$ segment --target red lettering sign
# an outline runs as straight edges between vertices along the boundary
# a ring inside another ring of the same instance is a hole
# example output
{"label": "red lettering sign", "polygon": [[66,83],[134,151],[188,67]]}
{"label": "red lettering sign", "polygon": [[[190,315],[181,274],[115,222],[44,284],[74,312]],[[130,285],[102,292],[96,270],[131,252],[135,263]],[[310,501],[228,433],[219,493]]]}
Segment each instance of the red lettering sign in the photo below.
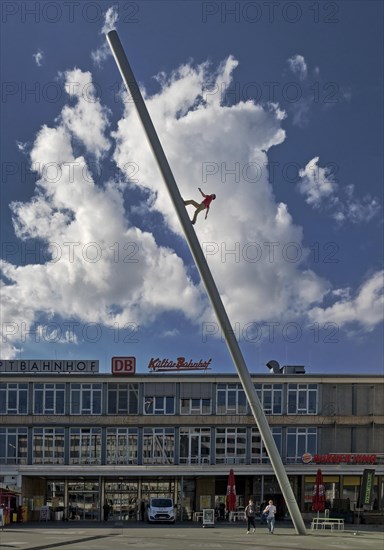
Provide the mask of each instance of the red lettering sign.
{"label": "red lettering sign", "polygon": [[135,374],[136,368],[136,357],[112,357],[112,374],[127,375],[131,375]]}
{"label": "red lettering sign", "polygon": [[377,464],[377,454],[337,454],[331,453],[322,455],[318,454],[315,454],[313,459],[315,463],[320,463],[329,464],[334,463],[338,464],[339,463],[372,464]]}

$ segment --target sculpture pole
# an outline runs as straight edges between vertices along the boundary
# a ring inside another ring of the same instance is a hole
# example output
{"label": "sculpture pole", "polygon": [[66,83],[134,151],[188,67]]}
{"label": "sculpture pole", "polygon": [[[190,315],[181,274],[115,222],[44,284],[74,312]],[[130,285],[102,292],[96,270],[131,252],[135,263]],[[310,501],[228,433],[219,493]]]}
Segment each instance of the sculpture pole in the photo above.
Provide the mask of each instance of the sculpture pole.
{"label": "sculpture pole", "polygon": [[114,29],[107,34],[108,41],[124,82],[133,99],[146,134],[162,175],[196,264],[215,312],[242,385],[266,449],[295,528],[297,534],[306,535],[306,529],[290,483],[253,383],[217,288],[186,210],[184,203],[155,129],[117,33]]}

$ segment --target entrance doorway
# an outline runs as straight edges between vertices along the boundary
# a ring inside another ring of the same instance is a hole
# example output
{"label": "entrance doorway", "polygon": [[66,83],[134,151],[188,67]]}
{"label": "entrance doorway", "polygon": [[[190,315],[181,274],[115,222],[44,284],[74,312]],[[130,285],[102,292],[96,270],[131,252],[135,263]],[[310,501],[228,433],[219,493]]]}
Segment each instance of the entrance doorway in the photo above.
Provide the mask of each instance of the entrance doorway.
{"label": "entrance doorway", "polygon": [[109,479],[105,481],[105,499],[110,506],[109,518],[117,520],[138,520],[138,508],[139,504],[138,497],[138,481],[131,481],[121,478],[123,479]]}
{"label": "entrance doorway", "polygon": [[142,499],[142,504],[144,515],[145,520],[147,516],[146,513],[148,504],[150,498],[165,497],[174,499],[174,503],[176,506],[176,495],[179,494],[179,490],[176,491],[176,485],[175,480],[159,479],[146,479],[142,481],[141,491]]}
{"label": "entrance doorway", "polygon": [[84,482],[80,481],[68,481],[68,520],[85,520],[89,521],[98,520],[100,514],[99,491],[99,484],[97,480],[93,481],[88,480]]}

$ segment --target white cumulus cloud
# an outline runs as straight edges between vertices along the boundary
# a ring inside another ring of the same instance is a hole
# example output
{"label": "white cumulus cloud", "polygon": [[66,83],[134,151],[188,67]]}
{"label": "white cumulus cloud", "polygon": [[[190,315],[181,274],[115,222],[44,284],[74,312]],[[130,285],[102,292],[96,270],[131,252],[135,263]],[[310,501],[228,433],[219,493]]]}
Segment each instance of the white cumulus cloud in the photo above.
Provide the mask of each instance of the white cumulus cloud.
{"label": "white cumulus cloud", "polygon": [[[167,311],[182,310],[187,318],[197,319],[201,310],[200,290],[193,285],[181,260],[172,250],[157,244],[153,235],[129,224],[124,207],[124,186],[119,182],[107,181],[101,186],[96,185],[87,159],[89,155],[100,155],[110,144],[103,139],[105,127],[108,123],[104,110],[96,101],[86,102],[81,91],[84,83],[89,83],[89,74],[76,70],[67,73],[67,90],[77,101],[74,107],[65,106],[53,127],[43,126],[37,134],[30,152],[30,160],[39,177],[34,196],[28,202],[15,202],[11,206],[15,231],[20,240],[37,239],[47,245],[46,262],[18,267],[3,261],[2,301],[7,337],[3,352],[7,356],[14,356],[22,332],[39,322],[40,317],[58,315],[63,318],[123,327],[128,323],[149,323],[158,315]],[[74,149],[83,148],[84,155],[75,155]],[[89,136],[84,130],[90,128]]]}
{"label": "white cumulus cloud", "polygon": [[289,81],[285,84],[286,88],[285,94],[287,101],[286,109],[292,117],[292,124],[301,128],[305,127],[309,123],[312,113],[317,110],[327,111],[334,108],[342,102],[347,102],[351,100],[352,95],[352,91],[349,86],[333,83],[335,82],[324,82],[320,75],[320,69],[316,66],[311,71],[303,55],[297,54],[287,59],[290,78],[295,77],[296,81]]}
{"label": "white cumulus cloud", "polygon": [[[105,39],[104,35],[108,34],[110,31],[115,29],[119,17],[118,8],[117,6],[111,6],[106,10],[104,17],[104,23],[101,31],[104,41]],[[112,55],[108,44],[105,40],[104,42],[98,49],[92,51],[91,54],[92,61],[100,68],[104,62],[108,57]]]}
{"label": "white cumulus cloud", "polygon": [[[158,244],[156,231],[160,227],[180,244],[183,233],[131,100],[122,103],[123,115],[112,132],[108,112],[96,96],[90,73],[74,69],[65,73],[66,88],[70,100],[52,124],[40,127],[30,150],[30,161],[39,176],[33,196],[27,202],[15,202],[11,206],[15,231],[21,240],[34,239],[45,244],[48,252],[43,262],[19,266],[4,261],[1,293],[6,334],[3,358],[14,356],[20,346],[20,326],[31,327],[53,316],[109,326],[150,325],[164,314],[176,312],[195,325],[212,318],[212,312],[200,283],[190,279],[190,267],[172,247]],[[232,322],[244,325],[251,322],[300,319],[333,312],[321,309],[322,300],[331,292],[331,284],[308,268],[306,262],[309,252],[303,245],[303,230],[294,223],[287,204],[275,200],[266,169],[268,149],[283,142],[286,134],[281,126],[281,112],[246,100],[230,106],[222,105],[220,97],[221,83],[230,84],[237,61],[231,56],[214,71],[207,63],[196,66],[185,64],[168,76],[161,75],[158,93],[146,97],[146,103],[183,197],[201,200],[197,187],[217,195],[206,222],[200,214],[195,229]],[[108,151],[125,178],[118,181],[105,177],[96,183],[93,159],[102,163]],[[374,285],[359,293],[357,316],[368,307],[369,297],[377,294]],[[345,309],[345,294],[335,294],[334,312]],[[154,216],[157,221],[155,230],[145,229]],[[132,165],[137,166],[137,172],[132,179]],[[71,339],[63,332],[63,343]]]}
{"label": "white cumulus cloud", "polygon": [[44,57],[44,53],[42,50],[38,50],[37,52],[32,55],[37,66],[40,67],[42,66],[42,62]]}
{"label": "white cumulus cloud", "polygon": [[328,322],[334,323],[341,327],[352,323],[360,325],[364,330],[369,331],[373,330],[377,325],[383,321],[384,315],[384,271],[378,271],[363,283],[356,293],[355,297],[351,297],[349,288],[346,292],[340,293],[341,299],[335,302],[332,306],[324,308],[317,306],[310,311],[310,317],[313,321],[324,324]]}
{"label": "white cumulus cloud", "polygon": [[310,161],[308,162],[304,169],[300,170],[299,173],[301,180],[298,184],[298,191],[305,196],[306,202],[316,208],[320,206],[325,199],[333,196],[337,190],[337,184],[334,179],[333,175],[329,168],[325,167],[323,168],[318,165],[319,157],[315,157]]}
{"label": "white cumulus cloud", "polygon": [[[265,150],[284,141],[286,135],[281,127],[281,113],[269,108],[264,108],[250,101],[240,102],[231,106],[221,105],[221,83],[230,83],[237,61],[230,57],[217,69],[214,80],[206,64],[182,67],[167,78],[162,75],[162,91],[145,100],[184,199],[200,200],[199,187],[206,193],[217,194],[206,222],[200,217],[195,227],[232,320],[242,323],[303,313],[310,303],[320,302],[329,284],[301,266],[308,253],[302,245],[302,230],[294,224],[286,204],[276,204],[266,170],[256,170],[266,164]],[[166,224],[176,233],[181,234],[177,218],[132,103],[126,100],[124,117],[119,123],[115,136],[117,143],[114,157],[118,166],[124,171],[124,165],[134,161],[140,166],[138,186],[148,191],[151,198],[148,204],[149,210],[160,212]],[[286,255],[288,242],[294,242],[299,251],[293,262]],[[205,93],[207,80],[211,83],[209,93]]]}
{"label": "white cumulus cloud", "polygon": [[356,198],[354,188],[352,184],[341,187],[335,180],[333,173],[333,165],[320,167],[318,155],[308,162],[304,169],[299,170],[300,181],[297,185],[298,192],[303,195],[307,204],[314,208],[324,207],[337,222],[343,222],[348,221],[355,223],[369,222],[380,210],[380,204],[376,198],[366,195],[360,199]]}
{"label": "white cumulus cloud", "polygon": [[96,95],[96,90],[93,84],[91,73],[76,69],[65,73],[66,80],[65,87],[69,94],[77,99],[77,104],[73,107],[65,106],[61,113],[61,118],[64,126],[77,138],[82,142],[88,151],[94,154],[97,160],[110,148],[110,141],[105,137],[105,131],[108,125],[108,110],[102,106]]}
{"label": "white cumulus cloud", "polygon": [[115,29],[116,24],[118,20],[118,10],[117,6],[113,6],[109,7],[105,14],[105,19],[103,27],[101,32],[105,34]]}
{"label": "white cumulus cloud", "polygon": [[288,64],[290,69],[292,73],[298,77],[301,81],[305,80],[307,77],[308,71],[306,62],[304,58],[304,56],[297,54],[288,59]]}

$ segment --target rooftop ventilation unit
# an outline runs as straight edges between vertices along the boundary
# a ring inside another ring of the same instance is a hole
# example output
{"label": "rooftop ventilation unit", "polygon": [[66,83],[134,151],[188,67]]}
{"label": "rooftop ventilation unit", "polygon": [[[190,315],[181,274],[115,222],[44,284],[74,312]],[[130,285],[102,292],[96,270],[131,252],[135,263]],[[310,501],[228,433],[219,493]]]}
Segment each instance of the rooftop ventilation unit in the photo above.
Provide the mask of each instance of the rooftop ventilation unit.
{"label": "rooftop ventilation unit", "polygon": [[305,367],[303,366],[297,366],[285,365],[287,366],[283,366],[282,370],[283,374],[305,374]]}
{"label": "rooftop ventilation unit", "polygon": [[282,369],[279,364],[276,360],[270,360],[266,365],[270,370],[271,373],[276,374],[280,374],[282,371]]}
{"label": "rooftop ventilation unit", "polygon": [[270,360],[266,365],[272,374],[286,374],[290,375],[299,374],[305,374],[305,367],[300,365],[299,366],[295,365],[286,365],[282,367],[280,367],[279,363],[275,360]]}

